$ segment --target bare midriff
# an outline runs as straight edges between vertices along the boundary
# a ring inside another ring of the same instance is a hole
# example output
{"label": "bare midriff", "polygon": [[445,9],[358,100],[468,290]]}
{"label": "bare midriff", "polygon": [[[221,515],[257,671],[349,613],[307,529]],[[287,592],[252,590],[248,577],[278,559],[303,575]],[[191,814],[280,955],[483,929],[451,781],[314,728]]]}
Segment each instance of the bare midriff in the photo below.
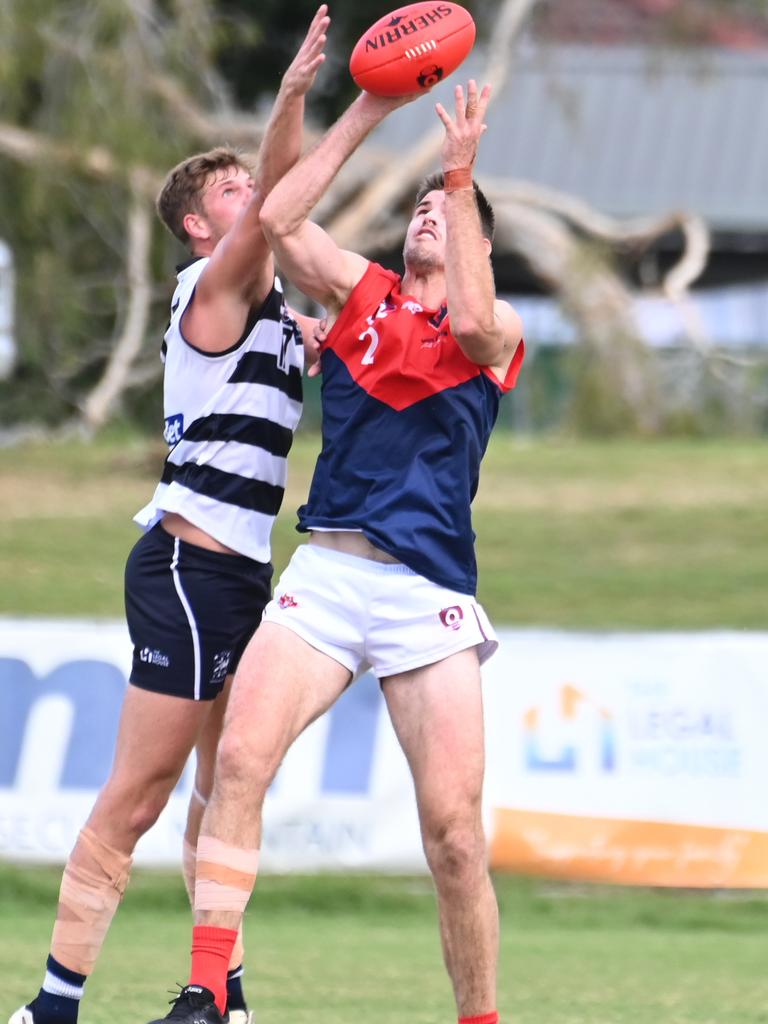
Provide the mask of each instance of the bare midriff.
{"label": "bare midriff", "polygon": [[226,554],[237,555],[236,551],[222,544],[206,532],[193,524],[183,517],[176,513],[166,512],[161,521],[162,528],[170,534],[187,543],[213,551]]}
{"label": "bare midriff", "polygon": [[397,559],[372,544],[360,531],[312,531],[309,542],[332,550],[378,562],[394,564],[399,563]]}

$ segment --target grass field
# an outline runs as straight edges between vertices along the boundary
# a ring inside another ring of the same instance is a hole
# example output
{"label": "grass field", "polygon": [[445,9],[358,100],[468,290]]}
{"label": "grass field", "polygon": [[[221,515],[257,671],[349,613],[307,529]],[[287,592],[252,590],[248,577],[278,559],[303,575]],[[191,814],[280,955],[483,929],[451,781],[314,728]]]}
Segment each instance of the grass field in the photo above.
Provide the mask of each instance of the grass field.
{"label": "grass field", "polygon": [[[582,628],[766,628],[765,582],[768,576],[768,448],[763,441],[680,441],[593,443],[518,439],[499,432],[489,448],[475,509],[481,600],[498,625],[547,625]],[[92,444],[33,445],[0,451],[0,614],[122,616],[122,571],[126,553],[138,535],[130,517],[152,494],[162,458],[161,449],[138,438],[112,438]],[[291,455],[289,492],[275,530],[274,561],[279,571],[297,542],[294,510],[304,499],[318,442],[315,437],[299,435]]]}
{"label": "grass field", "polygon": [[[768,577],[768,449],[761,441],[574,443],[550,440],[522,441],[500,433],[491,444],[475,509],[482,600],[497,624],[598,628],[766,628],[765,582]],[[619,890],[499,877],[502,928],[499,1002],[505,1024],[754,1024],[768,1021],[768,895]],[[427,879],[330,877],[261,878],[246,923],[250,999],[256,1005],[258,1024],[358,1024],[437,1024],[455,1019],[440,955],[433,898]],[[92,444],[41,444],[0,451],[0,614],[122,617],[122,567],[137,534],[130,517],[150,496],[162,461],[161,449],[139,438],[110,436]],[[179,877],[137,871],[88,988],[80,1024],[141,1024],[165,1011],[166,990],[188,977],[189,913]],[[38,990],[49,942],[60,869],[0,867],[0,1019]],[[292,455],[290,490],[275,535],[275,567],[284,565],[296,541],[293,512],[304,496],[318,441],[300,435]]]}
{"label": "grass field", "polygon": [[[499,998],[504,1024],[756,1024],[768,1021],[768,973],[765,968],[768,897],[567,887],[517,879],[496,879],[502,922]],[[246,919],[248,991],[260,1024],[289,1020],[298,1024],[403,1024],[434,1024],[456,1020],[441,962],[433,899],[427,879],[376,877],[265,877],[260,880]],[[99,967],[88,983],[81,1024],[142,1024],[164,1010],[167,989],[188,976],[189,915],[178,877],[144,872],[135,877],[108,938]],[[21,871],[0,868],[0,972],[3,995],[0,1017],[33,995],[39,985],[49,938],[59,873],[48,869]]]}

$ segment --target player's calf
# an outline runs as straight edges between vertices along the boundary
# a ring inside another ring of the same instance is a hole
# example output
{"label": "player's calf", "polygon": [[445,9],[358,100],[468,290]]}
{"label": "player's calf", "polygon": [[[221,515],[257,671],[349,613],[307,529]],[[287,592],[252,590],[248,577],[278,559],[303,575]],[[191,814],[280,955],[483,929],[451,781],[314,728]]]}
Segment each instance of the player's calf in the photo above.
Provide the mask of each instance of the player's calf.
{"label": "player's calf", "polygon": [[50,953],[42,987],[34,1000],[14,1014],[9,1024],[76,1024],[79,1008],[87,978],[92,971],[113,917],[125,890],[130,872],[131,858],[105,843],[87,826],[81,832],[63,873]]}

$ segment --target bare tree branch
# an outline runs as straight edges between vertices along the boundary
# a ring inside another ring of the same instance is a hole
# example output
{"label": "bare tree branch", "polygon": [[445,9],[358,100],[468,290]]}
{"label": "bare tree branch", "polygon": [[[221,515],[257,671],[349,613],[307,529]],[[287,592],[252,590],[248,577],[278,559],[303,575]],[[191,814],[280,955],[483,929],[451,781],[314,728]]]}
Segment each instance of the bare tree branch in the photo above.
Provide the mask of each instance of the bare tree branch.
{"label": "bare tree branch", "polygon": [[506,244],[524,257],[538,278],[549,283],[580,330],[584,345],[596,357],[606,384],[606,395],[623,403],[633,424],[644,433],[655,433],[661,425],[661,412],[652,382],[655,375],[648,373],[651,354],[640,337],[632,316],[632,296],[608,263],[586,248],[560,218],[551,212],[520,203],[506,202],[497,212],[498,232]]}
{"label": "bare tree branch", "polygon": [[260,144],[268,118],[267,114],[256,115],[246,114],[231,108],[212,112],[205,110],[191,98],[177,79],[165,74],[154,73],[149,76],[147,84],[166,104],[183,125],[189,134],[207,142],[225,140],[232,144],[255,148]]}
{"label": "bare tree branch", "polygon": [[108,149],[96,146],[83,149],[56,141],[49,136],[18,127],[6,122],[0,122],[0,153],[26,165],[33,166],[48,163],[62,165],[80,171],[100,180],[127,180],[133,176],[142,183],[146,196],[153,198],[161,181],[159,175],[147,168],[140,166],[129,167],[117,160]]}
{"label": "bare tree branch", "polygon": [[128,308],[122,333],[112,351],[101,380],[82,403],[82,420],[87,430],[95,432],[109,419],[114,406],[125,389],[135,360],[142,348],[148,322],[152,291],[149,264],[152,227],[152,213],[146,198],[146,183],[141,172],[134,172],[131,177],[131,205],[129,213],[126,261],[128,292]]}

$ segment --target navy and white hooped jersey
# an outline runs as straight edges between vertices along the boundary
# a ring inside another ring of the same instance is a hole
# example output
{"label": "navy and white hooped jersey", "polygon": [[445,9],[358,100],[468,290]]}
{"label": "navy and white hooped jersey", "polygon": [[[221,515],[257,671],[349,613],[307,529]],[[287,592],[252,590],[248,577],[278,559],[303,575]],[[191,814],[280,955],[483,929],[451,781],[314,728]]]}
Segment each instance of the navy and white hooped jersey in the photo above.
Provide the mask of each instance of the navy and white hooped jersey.
{"label": "navy and white hooped jersey", "polygon": [[150,503],[134,517],[147,530],[167,512],[176,512],[229,548],[263,563],[270,560],[270,531],[282,501],[286,479],[286,460],[302,410],[302,378],[304,351],[300,329],[287,310],[278,278],[261,309],[253,311],[240,342],[225,352],[210,354],[195,348],[182,335],[181,320],[209,258],[199,259],[181,268],[171,306],[171,319],[163,342],[165,439],[170,447],[161,480]]}
{"label": "navy and white hooped jersey", "polygon": [[299,530],[359,530],[375,545],[431,581],[466,595],[475,593],[477,578],[470,504],[477,490],[480,463],[496,419],[501,395],[514,386],[525,351],[521,341],[503,382],[488,368],[478,366],[465,356],[451,332],[446,306],[430,310],[400,291],[400,277],[371,262],[330,331],[322,352],[323,448],[316,467],[307,503],[299,509]]}

